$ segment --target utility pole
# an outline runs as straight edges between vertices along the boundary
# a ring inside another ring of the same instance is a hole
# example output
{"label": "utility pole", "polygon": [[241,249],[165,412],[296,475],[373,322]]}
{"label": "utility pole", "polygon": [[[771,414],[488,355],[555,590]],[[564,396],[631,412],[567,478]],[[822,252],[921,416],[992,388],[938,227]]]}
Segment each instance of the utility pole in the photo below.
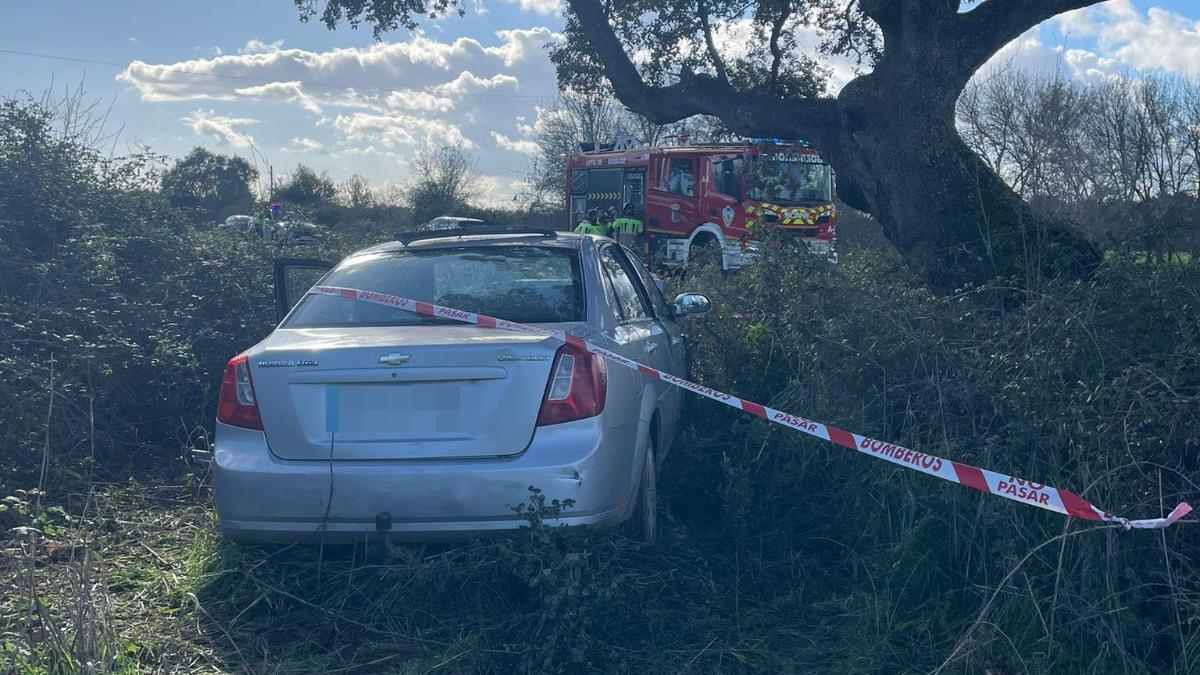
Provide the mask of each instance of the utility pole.
{"label": "utility pole", "polygon": [[274,202],[274,186],[273,169],[273,165],[269,164],[268,166],[269,174],[269,202]]}

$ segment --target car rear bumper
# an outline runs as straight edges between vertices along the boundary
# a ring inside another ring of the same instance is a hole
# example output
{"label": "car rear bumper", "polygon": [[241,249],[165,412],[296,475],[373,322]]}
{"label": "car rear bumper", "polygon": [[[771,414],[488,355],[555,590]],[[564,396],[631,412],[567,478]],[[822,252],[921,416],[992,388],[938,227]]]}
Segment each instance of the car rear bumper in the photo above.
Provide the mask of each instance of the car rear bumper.
{"label": "car rear bumper", "polygon": [[218,424],[213,462],[216,507],[222,532],[232,539],[256,542],[354,542],[381,531],[398,540],[460,539],[491,532],[514,530],[527,523],[513,512],[515,505],[530,503],[530,485],[542,490],[546,501],[574,499],[574,505],[551,523],[571,525],[606,525],[623,519],[632,506],[637,424],[607,429],[601,417],[538,428],[528,448],[519,456],[496,459],[381,461],[300,461],[279,459],[269,452],[263,432]]}

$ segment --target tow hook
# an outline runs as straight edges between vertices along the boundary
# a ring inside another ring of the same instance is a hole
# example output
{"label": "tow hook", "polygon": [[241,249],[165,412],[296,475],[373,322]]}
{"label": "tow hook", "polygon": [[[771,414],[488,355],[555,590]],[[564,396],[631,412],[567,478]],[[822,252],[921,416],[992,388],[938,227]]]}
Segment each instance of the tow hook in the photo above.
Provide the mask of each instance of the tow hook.
{"label": "tow hook", "polygon": [[391,530],[392,526],[392,518],[390,512],[385,511],[377,514],[375,518],[375,528],[377,532],[386,532]]}
{"label": "tow hook", "polygon": [[212,462],[212,452],[209,450],[205,450],[196,448],[192,448],[190,451],[191,458],[194,463],[203,468],[207,468],[211,466]]}

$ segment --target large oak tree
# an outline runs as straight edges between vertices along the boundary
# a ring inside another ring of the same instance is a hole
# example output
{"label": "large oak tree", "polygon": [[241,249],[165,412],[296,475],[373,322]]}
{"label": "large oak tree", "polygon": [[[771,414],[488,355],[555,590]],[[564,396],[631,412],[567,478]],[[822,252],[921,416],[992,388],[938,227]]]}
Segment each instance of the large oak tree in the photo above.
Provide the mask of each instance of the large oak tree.
{"label": "large oak tree", "polygon": [[[897,250],[936,292],[948,293],[965,285],[1006,277],[1029,279],[1086,274],[1100,259],[1095,249],[1068,224],[1037,218],[1020,198],[964,144],[955,127],[955,102],[974,73],[1002,47],[1026,30],[1065,11],[1096,4],[1096,0],[567,0],[567,41],[554,52],[561,85],[603,75],[625,106],[659,124],[699,115],[717,116],[730,130],[747,137],[802,138],[818,148],[838,172],[838,195],[849,205],[874,215]],[[379,33],[400,27],[413,28],[417,17],[462,10],[459,0],[327,0],[320,17],[327,25],[369,23]],[[864,72],[846,84],[835,98],[812,94],[817,54],[803,51],[800,36],[815,28],[825,39],[816,51],[859,57]],[[297,0],[305,19],[318,13],[311,0]]]}

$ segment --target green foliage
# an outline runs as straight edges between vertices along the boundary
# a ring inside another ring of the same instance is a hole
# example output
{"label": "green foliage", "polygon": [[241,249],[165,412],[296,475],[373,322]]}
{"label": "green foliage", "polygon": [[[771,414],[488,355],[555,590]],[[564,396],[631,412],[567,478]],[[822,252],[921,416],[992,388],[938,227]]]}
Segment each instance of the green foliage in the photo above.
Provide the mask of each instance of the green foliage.
{"label": "green foliage", "polygon": [[[158,190],[157,158],[146,154],[109,160],[78,139],[57,135],[51,114],[33,103],[0,102],[0,345],[0,409],[5,410],[0,435],[0,495],[6,486],[27,487],[39,467],[47,433],[53,446],[51,481],[77,480],[90,473],[95,461],[108,476],[126,471],[174,471],[160,462],[164,447],[172,453],[185,438],[208,425],[214,413],[213,398],[224,361],[264,336],[273,323],[271,260],[283,251],[280,244],[207,227],[209,220],[193,221],[194,211],[173,208]],[[56,395],[50,429],[45,429],[51,381]],[[329,255],[326,249],[305,254]],[[326,245],[340,246],[335,236]]]}
{"label": "green foliage", "polygon": [[3,289],[27,288],[34,283],[32,267],[54,253],[55,249],[72,231],[81,213],[94,213],[104,207],[104,191],[95,189],[101,185],[120,181],[120,176],[109,170],[113,167],[94,150],[81,146],[69,138],[61,138],[54,133],[52,113],[41,107],[15,99],[0,100],[0,281]]}
{"label": "green foliage", "polygon": [[[803,0],[799,2],[711,2],[699,3],[637,0],[606,7],[606,12],[627,54],[640,53],[638,71],[647,82],[662,86],[680,73],[709,73],[740,91],[791,97],[811,97],[823,95],[830,72],[819,64],[816,51],[806,54],[797,37],[818,27],[828,39],[823,44],[824,51],[846,52],[874,34],[874,27],[860,20],[849,39],[840,45],[833,36],[847,36],[847,22],[858,13],[842,2],[842,12],[822,14],[822,0]],[[551,57],[556,66],[560,84],[567,87],[588,87],[604,81],[603,67],[579,14],[569,11],[564,32],[567,39],[552,49]],[[738,35],[739,49],[717,51],[721,33]]]}
{"label": "green foliage", "polygon": [[[1055,282],[1012,307],[1011,289],[999,284],[941,300],[928,294],[897,261],[852,251],[839,266],[782,251],[739,273],[734,284],[712,272],[685,283],[709,294],[716,310],[692,330],[693,368],[702,382],[799,415],[938,455],[1073,490],[1102,507],[1130,517],[1151,517],[1196,494],[1192,478],[1200,464],[1200,321],[1196,312],[1200,266],[1147,266],[1115,256],[1088,282]],[[1034,547],[1067,531],[1068,537],[1023,564],[969,638],[956,669],[1050,672],[1113,671],[1113,652],[1093,648],[1103,643],[1124,654],[1121,668],[1137,672],[1188,671],[1198,664],[1180,642],[1193,639],[1200,605],[1189,601],[1200,580],[1184,563],[1200,553],[1187,526],[1158,534],[1086,532],[1088,525],[934,480],[758,421],[698,398],[691,403],[689,439],[673,455],[675,514],[692,527],[756,553],[743,559],[767,585],[783,560],[803,561],[811,621],[832,631],[822,655],[828,671],[843,658],[864,659],[852,670],[932,670],[948,655],[998,583]],[[870,649],[853,638],[865,631],[874,636]]]}
{"label": "green foliage", "polygon": [[285,207],[292,207],[315,208],[333,204],[337,197],[337,188],[325,172],[318,174],[310,168],[304,165],[299,165],[274,191],[275,200],[284,203]]}
{"label": "green foliage", "polygon": [[42,509],[37,507],[38,490],[16,489],[14,493],[0,499],[0,528],[11,533],[16,528],[33,528],[48,537],[59,537],[70,522],[72,517],[60,506],[52,506]]}
{"label": "green foliage", "polygon": [[251,211],[254,199],[250,186],[258,175],[258,171],[242,158],[225,155],[215,154],[202,147],[197,147],[162,174],[161,192],[170,206],[194,212],[197,218],[206,218],[219,221],[231,215],[247,214]]}
{"label": "green foliage", "polygon": [[[416,30],[418,19],[424,16],[433,19],[452,13],[462,15],[465,11],[462,0],[334,0],[325,3],[319,17],[321,22],[331,30],[344,22],[356,29],[364,22],[370,25],[376,38],[380,39],[384,33],[402,27],[408,30]],[[307,22],[318,15],[318,5],[310,0],[295,0],[302,21]]]}

